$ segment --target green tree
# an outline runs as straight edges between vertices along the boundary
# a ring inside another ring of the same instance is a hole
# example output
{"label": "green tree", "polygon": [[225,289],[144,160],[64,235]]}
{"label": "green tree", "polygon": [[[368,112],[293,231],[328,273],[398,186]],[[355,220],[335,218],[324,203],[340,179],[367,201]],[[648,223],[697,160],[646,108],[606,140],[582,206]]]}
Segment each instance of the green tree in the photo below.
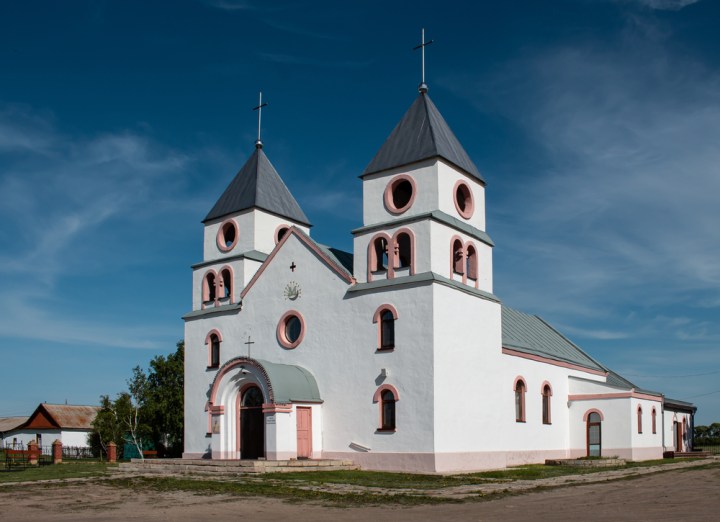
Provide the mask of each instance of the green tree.
{"label": "green tree", "polygon": [[116,443],[119,459],[124,458],[124,451],[125,435],[127,431],[126,420],[131,417],[132,405],[130,395],[125,392],[119,394],[113,402],[107,394],[100,397],[100,408],[93,422],[93,431],[88,436],[88,443],[95,453],[103,452],[107,455],[107,445],[111,442]]}
{"label": "green tree", "polygon": [[144,408],[145,422],[150,426],[152,437],[157,449],[162,449],[168,456],[181,457],[183,449],[184,414],[184,340],[177,343],[175,352],[166,356],[156,356],[150,363],[150,368],[147,379],[147,386],[145,391]]}

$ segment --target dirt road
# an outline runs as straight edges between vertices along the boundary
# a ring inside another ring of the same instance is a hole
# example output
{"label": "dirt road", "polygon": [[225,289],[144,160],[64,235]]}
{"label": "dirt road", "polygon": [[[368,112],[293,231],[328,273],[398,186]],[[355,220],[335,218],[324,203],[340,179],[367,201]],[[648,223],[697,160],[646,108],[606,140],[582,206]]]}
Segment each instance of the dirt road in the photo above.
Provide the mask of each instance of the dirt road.
{"label": "dirt road", "polygon": [[202,496],[183,492],[161,493],[139,493],[126,489],[111,487],[100,482],[79,483],[71,485],[26,484],[0,488],[0,521],[76,521],[161,520],[184,521],[207,520],[317,522],[343,520],[378,522],[382,521],[457,520],[489,521],[500,520],[504,522],[521,521],[567,520],[598,521],[711,521],[720,518],[720,467],[708,469],[687,469],[655,474],[631,480],[620,480],[547,490],[483,501],[469,501],[462,504],[424,505],[406,508],[398,507],[337,508],[305,503],[288,503],[280,500],[219,496]]}

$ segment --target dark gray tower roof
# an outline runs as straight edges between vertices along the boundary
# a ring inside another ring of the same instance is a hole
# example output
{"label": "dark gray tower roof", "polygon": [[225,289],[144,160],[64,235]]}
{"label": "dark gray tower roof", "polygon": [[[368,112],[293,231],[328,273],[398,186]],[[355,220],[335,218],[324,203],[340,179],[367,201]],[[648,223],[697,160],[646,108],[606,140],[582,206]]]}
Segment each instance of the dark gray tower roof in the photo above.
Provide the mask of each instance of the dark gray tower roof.
{"label": "dark gray tower roof", "polygon": [[441,157],[484,184],[485,182],[478,170],[426,92],[421,93],[394,129],[373,159],[363,172],[362,176],[436,157]]}
{"label": "dark gray tower roof", "polygon": [[229,185],[203,221],[206,222],[233,213],[253,208],[258,208],[289,219],[297,223],[311,226],[308,219],[261,148],[257,146],[254,152]]}

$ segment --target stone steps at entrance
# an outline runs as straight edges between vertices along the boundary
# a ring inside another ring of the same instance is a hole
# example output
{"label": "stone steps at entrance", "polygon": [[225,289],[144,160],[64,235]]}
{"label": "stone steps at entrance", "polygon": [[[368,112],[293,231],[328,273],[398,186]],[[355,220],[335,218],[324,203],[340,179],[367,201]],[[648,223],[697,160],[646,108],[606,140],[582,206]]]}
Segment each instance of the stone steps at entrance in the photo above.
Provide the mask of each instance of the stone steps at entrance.
{"label": "stone steps at entrance", "polygon": [[129,462],[121,463],[114,473],[123,474],[162,474],[166,475],[181,474],[214,475],[232,476],[236,475],[281,472],[329,471],[360,469],[350,460],[343,460],[321,459],[269,461],[261,460],[217,460],[205,459],[201,460],[179,459],[133,459]]}

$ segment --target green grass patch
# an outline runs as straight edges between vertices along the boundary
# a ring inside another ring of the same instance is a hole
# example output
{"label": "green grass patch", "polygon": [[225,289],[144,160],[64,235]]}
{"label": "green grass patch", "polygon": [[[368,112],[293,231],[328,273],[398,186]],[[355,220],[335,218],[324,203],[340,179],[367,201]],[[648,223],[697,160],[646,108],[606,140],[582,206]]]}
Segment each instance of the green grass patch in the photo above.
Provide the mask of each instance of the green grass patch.
{"label": "green grass patch", "polygon": [[276,498],[288,501],[301,501],[318,502],[339,507],[367,506],[372,505],[392,505],[405,506],[425,504],[437,504],[458,503],[463,501],[456,499],[441,498],[424,495],[401,494],[393,495],[374,494],[370,492],[337,492],[299,487],[290,483],[279,483],[266,477],[228,481],[204,480],[164,477],[153,478],[140,477],[136,478],[111,479],[102,483],[138,491],[155,491],[159,492],[176,491],[184,491],[202,495],[223,495]]}
{"label": "green grass patch", "polygon": [[24,469],[18,468],[4,469],[0,469],[0,483],[13,482],[27,482],[43,480],[58,479],[93,477],[98,477],[106,475],[109,468],[116,466],[115,464],[81,461],[75,462],[71,462],[55,465],[29,466]]}

